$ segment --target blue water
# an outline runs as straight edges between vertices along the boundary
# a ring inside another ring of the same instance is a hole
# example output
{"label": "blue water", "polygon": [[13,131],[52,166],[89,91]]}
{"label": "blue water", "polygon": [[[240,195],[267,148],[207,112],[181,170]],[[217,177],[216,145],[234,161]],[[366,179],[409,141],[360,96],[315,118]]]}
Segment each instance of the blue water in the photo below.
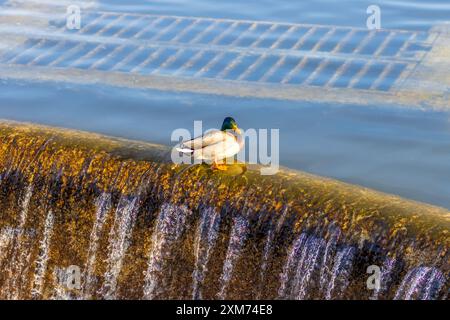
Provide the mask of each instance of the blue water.
{"label": "blue water", "polygon": [[[450,113],[419,110],[407,107],[403,108],[386,105],[369,107],[365,106],[315,103],[303,101],[298,102],[248,98],[237,98],[207,95],[140,90],[58,83],[38,83],[23,81],[0,81],[0,118],[35,122],[169,144],[171,131],[181,127],[191,129],[195,120],[203,120],[205,128],[218,127],[225,116],[232,115],[243,128],[280,128],[280,160],[282,165],[399,195],[405,197],[450,208]],[[450,1],[444,1],[309,1],[276,0],[227,1],[183,0],[145,1],[126,1],[109,0],[99,2],[102,10],[223,18],[263,20],[365,27],[367,5],[377,4],[381,7],[382,27],[413,30],[427,30],[436,24],[450,19]]]}
{"label": "blue water", "polygon": [[150,1],[130,0],[125,3],[121,0],[100,1],[102,8],[118,11],[127,11],[132,10],[136,12],[188,16],[259,20],[283,22],[320,24],[365,27],[367,17],[366,10],[369,5],[378,5],[381,10],[381,27],[389,29],[427,30],[434,25],[448,21],[450,17],[450,2],[446,0],[385,0],[381,1],[367,0],[343,0],[339,1],[333,0],[281,0],[170,0]]}

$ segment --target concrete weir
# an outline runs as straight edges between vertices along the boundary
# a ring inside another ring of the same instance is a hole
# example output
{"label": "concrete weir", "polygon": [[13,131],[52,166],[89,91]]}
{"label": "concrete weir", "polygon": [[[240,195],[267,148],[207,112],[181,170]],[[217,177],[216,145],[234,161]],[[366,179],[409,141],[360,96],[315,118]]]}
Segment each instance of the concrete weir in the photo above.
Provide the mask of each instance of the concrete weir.
{"label": "concrete weir", "polygon": [[[95,134],[5,121],[0,123],[0,298],[69,299],[311,299],[448,299],[450,214],[447,210],[300,172],[283,169],[275,176],[262,176],[252,168],[241,174],[213,173],[207,166],[196,166],[179,174],[183,167],[168,162],[169,148],[158,145],[107,137]],[[370,286],[373,274],[378,276],[380,286]]]}

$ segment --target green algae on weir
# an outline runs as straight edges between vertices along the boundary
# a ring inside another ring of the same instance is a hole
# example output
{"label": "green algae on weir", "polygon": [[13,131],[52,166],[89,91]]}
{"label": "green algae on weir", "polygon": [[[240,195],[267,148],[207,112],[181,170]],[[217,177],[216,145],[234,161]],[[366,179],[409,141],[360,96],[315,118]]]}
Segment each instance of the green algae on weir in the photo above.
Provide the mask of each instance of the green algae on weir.
{"label": "green algae on weir", "polygon": [[[276,176],[260,176],[258,170],[248,170],[241,175],[227,175],[199,165],[178,175],[184,167],[170,164],[169,149],[159,145],[107,137],[90,133],[3,121],[0,125],[1,214],[0,225],[0,298],[58,298],[62,293],[73,298],[257,298],[254,286],[264,286],[266,290],[260,298],[354,298],[367,299],[375,294],[366,288],[366,268],[370,265],[393,265],[383,289],[376,293],[377,298],[445,298],[445,281],[450,269],[448,261],[450,214],[447,210],[292,170],[281,170]],[[69,291],[60,289],[57,270],[73,265],[81,266],[85,278],[82,290]],[[52,236],[48,242],[42,242],[45,234]]]}

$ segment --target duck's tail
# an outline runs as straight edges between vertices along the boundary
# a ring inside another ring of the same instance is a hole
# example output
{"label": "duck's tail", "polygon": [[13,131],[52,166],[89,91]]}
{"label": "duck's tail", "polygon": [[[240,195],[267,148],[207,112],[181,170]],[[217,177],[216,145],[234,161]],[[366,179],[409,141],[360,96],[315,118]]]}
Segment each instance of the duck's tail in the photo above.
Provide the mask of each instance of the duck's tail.
{"label": "duck's tail", "polygon": [[187,153],[193,153],[194,151],[194,150],[187,148],[183,148],[181,145],[180,147],[176,147],[176,149],[178,152]]}

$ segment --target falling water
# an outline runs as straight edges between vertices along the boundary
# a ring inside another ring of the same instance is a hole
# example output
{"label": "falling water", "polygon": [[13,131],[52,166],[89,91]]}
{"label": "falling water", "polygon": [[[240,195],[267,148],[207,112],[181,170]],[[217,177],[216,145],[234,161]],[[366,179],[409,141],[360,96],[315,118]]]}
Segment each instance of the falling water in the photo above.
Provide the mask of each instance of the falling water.
{"label": "falling water", "polygon": [[220,226],[221,217],[219,212],[213,208],[206,208],[201,211],[201,220],[197,230],[194,244],[195,256],[196,259],[195,264],[195,268],[192,276],[193,280],[192,299],[202,299],[201,286],[203,284],[205,277],[206,267],[209,261],[211,251],[217,239]]}
{"label": "falling water", "polygon": [[[310,287],[320,288],[322,291],[326,299],[339,298],[342,293],[348,285],[348,278],[351,272],[353,256],[356,250],[352,247],[342,247],[334,254],[339,233],[339,232],[332,233],[327,243],[323,238],[305,233],[301,233],[293,243],[280,276],[280,285],[277,296],[281,299],[306,299],[310,293]],[[334,259],[330,258],[334,255]]]}
{"label": "falling water", "polygon": [[371,299],[374,300],[378,299],[379,295],[389,291],[388,290],[389,286],[392,280],[392,274],[397,261],[394,259],[387,257],[389,258],[386,258],[381,269],[380,280],[380,284],[379,288],[375,288],[372,296]]}
{"label": "falling water", "polygon": [[2,264],[7,255],[7,250],[10,244],[13,240],[14,234],[15,234],[15,230],[13,228],[7,227],[1,230],[0,231],[0,265]]}
{"label": "falling water", "polygon": [[36,268],[34,278],[33,287],[31,293],[32,297],[39,298],[42,294],[43,287],[45,274],[47,270],[47,264],[49,256],[49,248],[51,240],[53,230],[54,218],[53,214],[50,210],[45,221],[43,237],[40,243],[40,250],[39,255],[36,261]]}
{"label": "falling water", "polygon": [[148,266],[145,277],[144,294],[145,299],[156,299],[163,289],[161,283],[168,259],[171,255],[171,251],[174,245],[180,238],[185,228],[186,219],[191,213],[189,209],[183,206],[178,206],[166,203],[162,205],[152,236],[152,247],[149,255]]}
{"label": "falling water", "polygon": [[28,213],[29,204],[32,196],[33,189],[33,185],[29,185],[26,189],[25,195],[21,206],[21,209],[19,221],[19,230],[21,236],[23,234],[23,230],[27,219]]}
{"label": "falling water", "polygon": [[231,232],[226,256],[221,277],[220,279],[221,287],[220,291],[218,294],[218,299],[225,299],[229,283],[231,279],[234,267],[236,262],[239,257],[245,241],[248,235],[249,229],[249,223],[247,219],[241,215],[237,215],[233,220],[233,226]]}
{"label": "falling water", "polygon": [[431,268],[432,270],[427,280],[424,290],[421,290],[421,294],[419,298],[423,300],[431,300],[436,299],[437,296],[442,287],[444,286],[446,279],[443,273],[439,270],[435,268]]}
{"label": "falling water", "polygon": [[287,206],[283,211],[280,217],[276,223],[275,227],[273,226],[274,224],[273,220],[270,220],[270,224],[268,230],[261,263],[261,269],[259,277],[260,279],[260,286],[256,298],[259,299],[261,298],[263,292],[263,288],[268,267],[269,262],[269,258],[273,248],[273,244],[275,237],[280,231],[285,222],[288,211]]}
{"label": "falling water", "polygon": [[84,281],[83,292],[86,298],[90,297],[93,281],[94,281],[93,276],[95,266],[97,249],[98,249],[98,241],[105,222],[107,212],[110,210],[111,204],[111,194],[107,193],[102,193],[100,197],[96,200],[96,215],[95,220],[90,237],[88,253],[88,259],[87,263],[86,270],[83,276]]}
{"label": "falling water", "polygon": [[[23,271],[28,264],[27,258],[29,253],[29,248],[25,247],[23,243],[24,241],[23,237],[24,235],[25,224],[28,216],[29,205],[32,195],[33,191],[33,187],[31,184],[27,186],[21,205],[21,208],[19,216],[19,225],[10,242],[15,248],[12,257],[10,258],[8,271],[12,274],[22,274]],[[19,286],[17,282],[21,280],[17,277],[12,277],[10,282],[7,284],[6,288],[7,294],[9,299],[18,299],[20,292]]]}
{"label": "falling water", "polygon": [[321,291],[325,292],[327,287],[329,284],[330,278],[332,274],[332,259],[335,254],[338,240],[341,234],[340,229],[333,225],[329,227],[328,233],[330,235],[324,251],[323,258],[322,267],[320,271],[320,287]]}
{"label": "falling water", "polygon": [[284,299],[288,298],[287,290],[290,284],[291,275],[294,271],[298,261],[301,250],[308,236],[303,232],[294,242],[287,258],[287,260],[283,268],[283,271],[280,277],[280,286],[278,292],[278,296],[280,299]]}
{"label": "falling water", "polygon": [[[332,271],[331,280],[326,292],[326,299],[332,299],[333,296],[339,298],[345,290],[348,285],[349,280],[348,280],[352,265],[353,260],[355,253],[355,248],[351,247],[342,247],[336,254],[336,255]],[[336,290],[338,292],[333,295]]]}
{"label": "falling water", "polygon": [[128,248],[132,230],[135,222],[137,209],[138,198],[134,197],[130,199],[123,197],[119,200],[119,204],[115,213],[115,218],[109,237],[109,253],[107,271],[105,272],[103,285],[100,292],[105,299],[115,299],[116,297],[117,279],[121,270],[124,256]]}
{"label": "falling water", "polygon": [[267,235],[266,241],[264,247],[263,255],[261,265],[261,270],[259,276],[260,284],[259,289],[257,293],[257,299],[260,299],[263,293],[263,287],[266,274],[268,266],[270,253],[272,248],[272,244],[274,240],[275,232],[271,226],[270,228]]}
{"label": "falling water", "polygon": [[419,299],[435,299],[437,295],[445,283],[445,276],[437,269],[430,267],[418,267],[408,271],[395,295],[394,299],[399,300],[410,300],[414,298]]}
{"label": "falling water", "polygon": [[[448,229],[445,223],[449,213],[445,210],[379,194],[369,191],[293,172],[264,178],[249,170],[241,176],[226,176],[203,167],[179,176],[173,166],[161,161],[165,149],[87,135],[40,129],[0,125],[0,178],[0,298],[109,299],[263,298],[272,299],[446,299],[448,288]],[[367,266],[382,263],[379,290],[365,290]],[[69,266],[78,266],[81,275],[78,289],[72,288],[65,275]],[[172,188],[175,180],[179,188]]]}
{"label": "falling water", "polygon": [[304,247],[300,258],[297,267],[297,273],[294,279],[293,283],[294,287],[292,293],[292,297],[296,299],[304,299],[308,293],[307,289],[310,284],[310,282],[313,272],[319,269],[319,259],[322,255],[323,250],[325,247],[325,240],[312,236],[310,236],[307,241]]}
{"label": "falling water", "polygon": [[54,268],[52,276],[53,278],[53,286],[54,290],[53,291],[52,300],[72,300],[72,296],[66,286],[67,280],[67,274],[66,274],[64,269],[58,268]]}

